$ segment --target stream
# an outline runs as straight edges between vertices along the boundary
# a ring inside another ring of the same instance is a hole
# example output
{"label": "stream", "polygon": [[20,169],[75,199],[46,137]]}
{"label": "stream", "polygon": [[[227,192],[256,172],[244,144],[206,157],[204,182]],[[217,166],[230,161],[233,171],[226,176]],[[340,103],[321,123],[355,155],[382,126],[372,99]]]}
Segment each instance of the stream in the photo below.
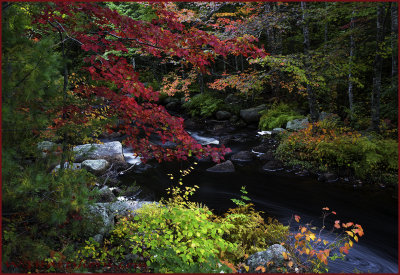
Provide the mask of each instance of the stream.
{"label": "stream", "polygon": [[[333,217],[329,216],[326,221],[331,226],[336,219],[346,223],[350,221],[362,225],[365,234],[354,246],[344,260],[329,261],[329,272],[336,273],[352,273],[356,272],[375,273],[398,273],[398,200],[393,191],[366,186],[360,188],[348,183],[338,182],[331,183],[319,182],[314,176],[297,176],[292,172],[288,171],[272,172],[263,172],[261,163],[256,161],[246,164],[235,164],[236,171],[232,173],[210,173],[205,170],[215,164],[208,162],[199,162],[195,169],[183,179],[184,184],[189,186],[198,185],[199,189],[194,195],[192,199],[205,204],[217,214],[223,214],[227,209],[235,206],[231,199],[240,197],[240,187],[245,185],[249,195],[257,210],[262,211],[268,216],[273,217],[287,226],[293,215],[300,215],[302,224],[311,223],[318,227],[322,225],[322,207],[328,207],[338,214]],[[128,173],[120,178],[123,184],[130,185],[135,181],[142,189],[140,198],[147,200],[158,200],[165,195],[165,189],[176,183],[171,181],[166,174],[173,173],[175,178],[179,178],[179,170],[186,169],[194,163],[170,162],[172,163],[152,164],[156,167],[141,174]],[[246,133],[251,137],[248,142],[240,142],[229,144],[233,154],[242,150],[249,150],[260,142],[256,131],[250,131]],[[192,132],[191,135],[203,144],[217,144],[218,137],[214,137],[204,132]],[[140,163],[140,159],[132,157],[132,152],[125,147],[124,152],[128,161],[132,163]],[[291,230],[296,230],[295,223],[292,219]],[[322,235],[327,239],[334,237]]]}

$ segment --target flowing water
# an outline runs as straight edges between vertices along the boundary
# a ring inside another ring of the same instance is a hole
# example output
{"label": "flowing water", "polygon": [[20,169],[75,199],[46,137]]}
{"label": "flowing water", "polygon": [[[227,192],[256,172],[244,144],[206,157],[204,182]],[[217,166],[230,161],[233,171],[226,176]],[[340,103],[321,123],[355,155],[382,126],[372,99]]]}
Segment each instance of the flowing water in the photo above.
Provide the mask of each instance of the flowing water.
{"label": "flowing water", "polygon": [[[193,199],[206,205],[217,213],[221,214],[234,205],[231,199],[240,197],[240,187],[245,185],[248,193],[257,210],[264,211],[266,215],[274,217],[286,226],[293,215],[299,215],[303,223],[311,223],[317,226],[321,225],[322,207],[328,207],[338,213],[332,220],[329,216],[327,222],[331,224],[337,219],[343,222],[351,221],[362,225],[365,233],[358,243],[351,249],[345,260],[338,260],[329,263],[329,271],[336,273],[351,273],[357,271],[372,273],[398,273],[398,202],[392,191],[369,187],[357,188],[350,184],[318,182],[314,177],[299,177],[290,172],[268,173],[261,170],[261,164],[257,162],[241,165],[235,164],[236,172],[223,174],[206,172],[206,169],[214,165],[209,162],[200,162],[192,172],[184,178],[184,183],[191,186],[196,185],[200,187]],[[156,200],[165,195],[165,189],[171,186],[172,182],[166,174],[171,173],[179,177],[179,170],[188,168],[190,164],[176,163],[160,163],[153,169],[141,175],[129,174],[123,176],[122,181],[126,184],[131,184],[135,181],[140,185],[145,195],[144,199],[152,199]],[[252,146],[257,145],[256,138],[246,143],[236,144],[230,147],[234,153],[243,150],[249,150]],[[216,137],[205,137],[198,133],[191,134],[203,143],[207,143],[207,139],[215,143]],[[329,240],[333,236],[323,236]]]}

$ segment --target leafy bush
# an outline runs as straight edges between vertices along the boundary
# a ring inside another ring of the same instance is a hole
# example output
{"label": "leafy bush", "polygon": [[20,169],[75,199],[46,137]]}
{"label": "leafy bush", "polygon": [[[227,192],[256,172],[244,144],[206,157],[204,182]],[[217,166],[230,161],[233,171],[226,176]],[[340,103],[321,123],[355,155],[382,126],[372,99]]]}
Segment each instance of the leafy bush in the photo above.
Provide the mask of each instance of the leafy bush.
{"label": "leafy bush", "polygon": [[[291,233],[294,243],[289,248],[290,254],[296,258],[296,262],[302,273],[319,273],[328,272],[328,260],[344,259],[345,254],[348,254],[351,247],[364,235],[363,226],[350,222],[340,224],[340,220],[335,221],[329,233],[342,229],[343,230],[340,234],[335,233],[333,241],[329,241],[322,239],[321,234],[322,231],[327,228],[326,218],[331,215],[336,215],[336,211],[332,211],[327,207],[324,206],[322,216],[324,227],[319,229],[309,223],[304,226],[300,224],[297,232]],[[296,215],[294,217],[296,222],[299,223],[301,217]]]}
{"label": "leafy bush", "polygon": [[174,196],[167,201],[145,205],[137,211],[137,215],[133,218],[125,217],[121,219],[113,231],[111,237],[107,242],[111,247],[107,249],[100,250],[97,243],[93,240],[88,242],[86,247],[81,252],[83,257],[90,257],[99,261],[110,260],[117,263],[123,260],[123,255],[127,253],[140,256],[152,272],[210,272],[231,271],[226,266],[220,264],[219,257],[227,252],[231,253],[237,249],[235,245],[221,238],[233,225],[226,223],[216,223],[211,220],[212,212],[206,207],[202,207],[194,203],[187,201],[187,197],[194,192],[195,188],[186,187],[184,191],[176,187],[169,190]]}
{"label": "leafy bush", "polygon": [[207,93],[202,93],[204,94],[199,94],[193,97],[188,101],[183,104],[183,107],[187,109],[189,111],[190,115],[194,117],[194,116],[209,117],[213,115],[218,109],[222,108],[223,104],[223,100],[219,99],[216,98]]}
{"label": "leafy bush", "polygon": [[389,139],[381,139],[378,137],[364,137],[359,133],[343,127],[336,127],[324,128],[322,122],[318,122],[314,124],[310,124],[308,128],[292,133],[288,133],[282,137],[281,143],[277,149],[277,153],[278,157],[285,161],[291,161],[294,159],[312,163],[316,167],[322,165],[331,168],[349,168],[353,170],[356,176],[364,179],[367,178],[377,179],[377,175],[386,174],[397,175],[398,159],[398,145],[397,141]]}
{"label": "leafy bush", "polygon": [[[86,246],[79,252],[79,257],[84,260],[90,258],[102,262],[110,262],[118,263],[123,262],[126,254],[137,255],[137,260],[147,266],[146,271],[157,272],[231,272],[236,270],[235,266],[247,268],[242,262],[249,254],[266,249],[268,245],[284,241],[288,235],[288,228],[272,220],[267,225],[261,216],[261,212],[256,212],[251,204],[246,204],[242,201],[236,200],[238,207],[230,210],[224,217],[215,216],[206,206],[187,200],[198,187],[185,187],[177,186],[166,190],[172,195],[168,200],[163,200],[159,203],[148,204],[138,210],[135,217],[124,217],[120,219],[112,233],[110,239],[104,242],[104,247],[100,248],[99,244],[92,239],[86,242]],[[188,174],[188,170],[184,170],[179,180],[179,185],[182,185],[182,177]],[[242,199],[249,200],[243,194]],[[242,193],[247,191],[242,187]],[[174,177],[170,174],[171,180]]]}
{"label": "leafy bush", "polygon": [[260,113],[263,115],[261,116],[259,124],[259,128],[262,130],[269,130],[275,128],[285,127],[286,123],[291,120],[299,118],[303,117],[302,116],[292,109],[289,105],[283,103],[276,105],[277,104],[272,105],[271,109],[266,110]]}

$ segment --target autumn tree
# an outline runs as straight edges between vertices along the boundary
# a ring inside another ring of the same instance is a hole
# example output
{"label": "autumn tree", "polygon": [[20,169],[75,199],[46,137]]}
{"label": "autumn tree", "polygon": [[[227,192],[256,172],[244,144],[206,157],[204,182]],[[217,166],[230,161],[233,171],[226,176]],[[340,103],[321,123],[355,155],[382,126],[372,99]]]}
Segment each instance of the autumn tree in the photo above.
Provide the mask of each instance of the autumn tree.
{"label": "autumn tree", "polygon": [[[183,120],[172,116],[161,106],[157,104],[159,92],[147,87],[139,81],[139,76],[135,70],[131,60],[120,53],[128,54],[130,49],[134,49],[136,53],[150,54],[158,58],[179,60],[183,65],[192,67],[205,75],[216,56],[226,57],[230,52],[236,52],[253,58],[265,55],[264,51],[253,45],[251,39],[242,39],[232,38],[224,40],[195,27],[181,22],[182,15],[168,8],[169,3],[159,3],[153,5],[157,18],[149,22],[136,20],[96,4],[80,3],[57,3],[46,8],[43,13],[36,21],[41,24],[44,32],[51,32],[58,31],[57,26],[61,27],[66,39],[76,42],[88,53],[84,61],[88,64],[83,69],[90,73],[91,81],[90,85],[84,84],[76,85],[74,93],[85,98],[92,97],[103,98],[103,103],[111,107],[109,114],[119,118],[119,131],[129,136],[124,142],[133,148],[145,160],[153,157],[159,161],[177,159],[185,159],[192,155],[203,158],[211,155],[214,161],[218,161],[226,151],[225,147],[219,148],[203,147],[187,134],[182,125]],[[174,149],[155,144],[149,137],[158,136],[162,143],[170,141],[176,144]],[[76,119],[76,123],[81,122],[77,118],[81,112],[68,105],[70,111],[69,120]],[[90,22],[84,18],[91,18]]]}

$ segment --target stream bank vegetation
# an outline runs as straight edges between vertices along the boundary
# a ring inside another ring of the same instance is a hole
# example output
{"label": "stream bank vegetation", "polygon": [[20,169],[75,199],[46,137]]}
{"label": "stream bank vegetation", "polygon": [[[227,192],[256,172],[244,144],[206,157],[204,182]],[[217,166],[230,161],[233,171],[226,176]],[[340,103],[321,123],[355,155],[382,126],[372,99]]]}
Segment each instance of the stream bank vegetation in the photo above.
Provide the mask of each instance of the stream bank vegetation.
{"label": "stream bank vegetation", "polygon": [[[112,262],[119,266],[126,261],[133,261],[143,268],[131,268],[129,272],[182,273],[218,273],[257,272],[304,273],[309,272],[318,273],[327,272],[328,260],[343,259],[345,255],[364,233],[361,226],[350,222],[341,224],[337,219],[332,226],[331,234],[334,230],[345,229],[342,234],[334,233],[335,239],[330,241],[325,240],[321,234],[327,226],[324,221],[328,215],[337,215],[327,207],[323,208],[323,228],[318,229],[310,224],[298,225],[298,231],[290,232],[288,227],[269,217],[267,223],[262,216],[262,212],[256,211],[253,204],[249,202],[245,188],[241,189],[242,194],[241,199],[232,199],[237,207],[229,209],[223,216],[216,215],[205,205],[190,201],[189,197],[195,192],[198,186],[191,187],[178,185],[167,190],[171,197],[143,207],[133,216],[121,217],[108,239],[101,245],[92,238],[86,242],[84,248],[78,251],[77,262]],[[246,262],[250,255],[266,250],[269,246],[279,244],[287,249],[276,259],[256,265]],[[77,271],[104,272],[104,269],[85,269]],[[295,214],[294,219],[298,224],[301,218]]]}

